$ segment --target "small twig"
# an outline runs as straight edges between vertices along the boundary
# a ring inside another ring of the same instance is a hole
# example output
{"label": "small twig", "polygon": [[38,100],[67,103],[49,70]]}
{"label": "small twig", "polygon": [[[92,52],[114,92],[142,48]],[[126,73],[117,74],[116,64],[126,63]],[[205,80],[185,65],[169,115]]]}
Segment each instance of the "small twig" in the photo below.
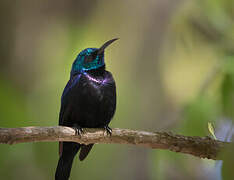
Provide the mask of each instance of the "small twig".
{"label": "small twig", "polygon": [[58,126],[53,127],[33,127],[11,128],[0,128],[0,143],[7,144],[13,144],[29,142],[62,141],[71,141],[80,143],[85,144],[95,143],[116,144],[128,144],[150,148],[157,149],[166,149],[171,151],[189,154],[202,158],[214,159],[218,159],[217,155],[221,150],[224,146],[228,146],[229,143],[215,140],[208,137],[196,137],[177,135],[171,133],[165,132],[152,132],[138,131],[126,129],[120,129],[116,128],[112,130],[112,135],[110,136],[102,129],[84,129],[84,133],[80,136],[75,134],[75,130],[73,128]]}

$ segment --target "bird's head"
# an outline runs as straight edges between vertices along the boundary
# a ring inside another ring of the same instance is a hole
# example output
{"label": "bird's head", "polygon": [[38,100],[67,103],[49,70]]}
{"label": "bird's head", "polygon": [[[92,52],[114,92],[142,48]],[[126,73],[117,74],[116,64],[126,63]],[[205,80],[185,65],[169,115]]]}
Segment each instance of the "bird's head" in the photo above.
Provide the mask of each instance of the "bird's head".
{"label": "bird's head", "polygon": [[99,48],[89,48],[85,49],[79,53],[72,66],[71,75],[75,75],[74,74],[86,71],[97,69],[105,65],[104,58],[104,52],[105,48],[109,46],[112,42],[116,41],[119,38],[115,38],[115,39],[110,40],[105,43]]}

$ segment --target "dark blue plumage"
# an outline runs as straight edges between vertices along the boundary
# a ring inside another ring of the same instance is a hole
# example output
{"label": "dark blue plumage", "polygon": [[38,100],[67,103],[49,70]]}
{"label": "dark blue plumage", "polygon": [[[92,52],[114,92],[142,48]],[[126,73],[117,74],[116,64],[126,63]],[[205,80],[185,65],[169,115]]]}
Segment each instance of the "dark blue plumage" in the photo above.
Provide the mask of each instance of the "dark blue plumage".
{"label": "dark blue plumage", "polygon": [[[108,125],[114,114],[116,107],[116,89],[115,82],[110,72],[105,70],[104,53],[105,48],[117,39],[112,39],[104,44],[101,48],[88,48],[80,52],[73,64],[69,80],[63,92],[61,100],[61,106],[59,118],[59,125],[67,126],[76,128],[78,133],[82,132],[82,128],[105,128],[111,134],[111,130]],[[80,150],[79,159],[84,160],[93,146],[93,144],[88,145],[84,145],[72,142],[60,142],[59,151],[60,156],[55,176],[55,180],[65,180],[69,179],[71,169],[73,160],[78,151]]]}

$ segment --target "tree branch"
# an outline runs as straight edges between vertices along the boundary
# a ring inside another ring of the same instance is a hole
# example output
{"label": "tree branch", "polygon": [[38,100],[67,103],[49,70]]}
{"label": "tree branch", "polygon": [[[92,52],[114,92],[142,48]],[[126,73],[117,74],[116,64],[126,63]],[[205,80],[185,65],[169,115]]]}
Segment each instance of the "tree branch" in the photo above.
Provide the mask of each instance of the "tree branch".
{"label": "tree branch", "polygon": [[149,132],[114,128],[111,136],[106,133],[103,129],[84,129],[84,133],[80,136],[75,134],[75,130],[73,128],[60,126],[56,126],[54,127],[33,127],[11,128],[0,128],[0,144],[13,144],[29,142],[62,141],[71,141],[80,143],[85,144],[95,143],[114,144],[128,144],[150,148],[157,149],[166,149],[174,152],[178,152],[182,153],[189,154],[202,158],[214,159],[218,159],[218,153],[226,146],[230,145],[231,143],[224,142],[215,140],[209,137],[197,137],[177,135],[171,133],[165,132]]}

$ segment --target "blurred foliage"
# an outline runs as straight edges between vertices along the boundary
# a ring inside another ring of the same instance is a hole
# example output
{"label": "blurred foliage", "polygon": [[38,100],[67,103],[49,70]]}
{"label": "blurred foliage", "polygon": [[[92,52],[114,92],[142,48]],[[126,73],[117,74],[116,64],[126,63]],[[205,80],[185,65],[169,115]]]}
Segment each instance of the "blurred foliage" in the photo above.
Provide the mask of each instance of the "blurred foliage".
{"label": "blurred foliage", "polygon": [[234,177],[234,172],[232,168],[231,167],[233,166],[234,158],[233,154],[234,148],[233,144],[232,146],[231,146],[227,149],[224,150],[224,152],[222,152],[221,157],[224,159],[222,169],[223,180],[228,180],[231,178],[229,177]]}
{"label": "blurred foliage", "polygon": [[[10,1],[2,0],[0,8],[1,35],[0,48],[0,127],[47,126],[58,124],[58,116],[60,105],[60,96],[69,77],[71,65],[76,55],[83,49],[87,47],[98,47],[105,41],[118,36],[120,41],[107,50],[105,54],[107,69],[113,73],[117,83],[117,112],[110,126],[114,127],[138,129],[151,131],[162,130],[172,131],[185,135],[208,136],[207,122],[215,124],[225,118],[234,119],[233,109],[234,101],[234,0],[200,0],[190,1],[170,0],[126,1],[89,0],[85,1],[26,1]],[[189,179],[219,179],[215,176],[214,161],[202,160],[186,155],[160,150],[151,150],[129,146],[115,145],[96,145],[86,161],[80,162],[75,159],[70,179]],[[0,176],[4,179],[53,179],[58,158],[57,143],[33,143],[10,146],[0,145]],[[226,160],[223,164],[223,177],[227,179],[233,176],[232,171],[233,158],[230,152],[223,152]]]}
{"label": "blurred foliage", "polygon": [[234,117],[234,113],[233,109],[234,105],[234,57],[227,57],[229,58],[225,59],[226,61],[224,65],[224,78],[221,86],[222,102],[223,112],[226,117],[230,117],[233,121]]}
{"label": "blurred foliage", "polygon": [[1,79],[0,90],[0,98],[2,103],[0,103],[1,115],[0,114],[1,120],[1,126],[3,127],[24,126],[28,125],[29,117],[28,119],[26,107],[26,103],[23,97],[22,98],[22,93],[16,90],[13,85],[8,82],[5,80]]}
{"label": "blurred foliage", "polygon": [[[217,116],[218,116],[216,104],[215,102],[212,102],[212,100],[204,97],[199,97],[193,102],[192,102],[185,107],[184,118],[184,123],[183,123],[180,131],[179,132],[183,133],[183,134],[204,136],[208,135],[208,131],[207,126],[208,122],[213,122],[215,121]],[[198,121],[202,121],[200,123],[196,122]]]}

